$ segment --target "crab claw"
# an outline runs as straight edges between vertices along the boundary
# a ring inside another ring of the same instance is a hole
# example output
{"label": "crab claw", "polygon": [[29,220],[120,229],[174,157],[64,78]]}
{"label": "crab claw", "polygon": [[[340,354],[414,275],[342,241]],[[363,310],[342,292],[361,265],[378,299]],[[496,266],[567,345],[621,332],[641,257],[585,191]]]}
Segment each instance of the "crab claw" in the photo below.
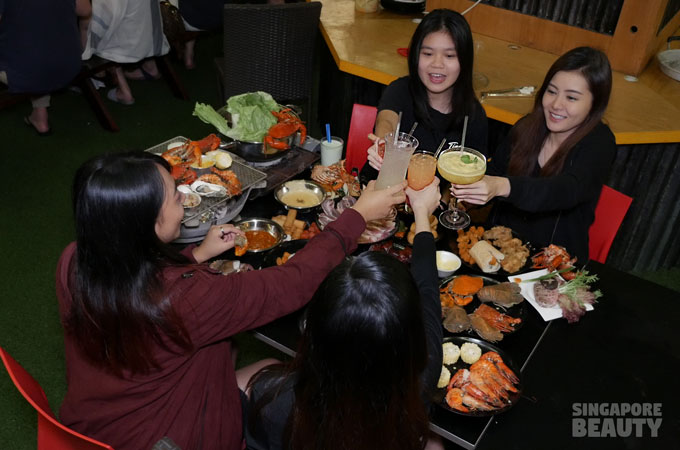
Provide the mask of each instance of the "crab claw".
{"label": "crab claw", "polygon": [[289,146],[286,142],[277,140],[272,137],[271,135],[267,135],[264,139],[264,143],[265,145],[278,150],[284,150],[289,148]]}

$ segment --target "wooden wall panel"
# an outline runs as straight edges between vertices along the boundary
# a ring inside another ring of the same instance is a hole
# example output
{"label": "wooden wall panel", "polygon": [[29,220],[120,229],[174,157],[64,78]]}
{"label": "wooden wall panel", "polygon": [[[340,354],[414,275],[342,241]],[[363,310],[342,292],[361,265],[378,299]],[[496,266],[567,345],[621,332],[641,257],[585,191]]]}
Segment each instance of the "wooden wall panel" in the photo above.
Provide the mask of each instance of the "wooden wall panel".
{"label": "wooden wall panel", "polygon": [[[659,48],[680,24],[680,12],[657,34],[658,30],[669,0],[625,0],[614,36],[598,33],[559,23],[480,3],[465,16],[474,32],[490,36],[536,49],[559,55],[574,47],[586,45],[600,49],[608,55],[614,70],[633,75],[639,75]],[[427,0],[427,10],[447,8],[462,12],[475,2],[468,0]]]}

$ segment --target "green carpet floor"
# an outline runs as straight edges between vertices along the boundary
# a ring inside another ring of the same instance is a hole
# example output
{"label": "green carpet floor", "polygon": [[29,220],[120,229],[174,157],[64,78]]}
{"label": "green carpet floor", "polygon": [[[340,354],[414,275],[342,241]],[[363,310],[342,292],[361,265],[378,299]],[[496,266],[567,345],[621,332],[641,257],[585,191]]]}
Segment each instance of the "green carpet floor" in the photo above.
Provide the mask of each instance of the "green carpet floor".
{"label": "green carpet floor", "polygon": [[[26,103],[0,111],[0,150],[2,157],[2,193],[0,229],[1,249],[0,276],[0,345],[12,354],[42,385],[53,409],[57,412],[65,392],[62,330],[59,322],[54,287],[54,270],[61,251],[74,237],[70,200],[70,186],[74,172],[83,161],[94,155],[131,149],[145,149],[178,135],[199,139],[214,130],[191,115],[195,101],[219,105],[213,59],[220,54],[221,37],[216,35],[198,41],[197,46],[197,69],[188,71],[178,64],[174,64],[179,76],[187,88],[192,101],[183,101],[173,97],[164,81],[146,81],[130,82],[137,103],[132,106],[122,106],[105,100],[122,130],[118,133],[105,132],[96,120],[84,97],[76,93],[65,91],[54,96],[49,112],[53,136],[39,138],[34,131],[23,123],[22,117],[30,112],[30,104]],[[0,450],[28,450],[36,447],[35,413],[15,389],[5,371],[0,371]],[[282,357],[280,354],[246,334],[239,335],[239,366],[269,356]],[[669,271],[637,274],[680,291],[680,268]]]}

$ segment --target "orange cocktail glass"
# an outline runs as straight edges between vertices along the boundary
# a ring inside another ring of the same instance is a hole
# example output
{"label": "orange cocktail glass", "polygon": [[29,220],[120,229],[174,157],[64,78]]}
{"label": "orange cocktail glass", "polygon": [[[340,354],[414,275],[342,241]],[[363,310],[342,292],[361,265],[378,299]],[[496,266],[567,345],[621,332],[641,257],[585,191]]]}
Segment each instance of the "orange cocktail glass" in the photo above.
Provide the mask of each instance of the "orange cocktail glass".
{"label": "orange cocktail glass", "polygon": [[431,153],[421,152],[413,155],[410,160],[407,178],[409,187],[415,190],[420,190],[430,184],[434,179],[437,167],[437,161]]}

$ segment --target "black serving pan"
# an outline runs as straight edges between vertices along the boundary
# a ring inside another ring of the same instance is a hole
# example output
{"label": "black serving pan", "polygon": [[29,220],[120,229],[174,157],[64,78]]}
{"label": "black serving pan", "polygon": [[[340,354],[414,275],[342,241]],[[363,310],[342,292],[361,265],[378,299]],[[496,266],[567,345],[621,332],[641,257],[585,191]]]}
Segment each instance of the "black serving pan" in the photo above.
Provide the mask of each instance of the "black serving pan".
{"label": "black serving pan", "polygon": [[[521,319],[520,323],[514,326],[512,332],[502,332],[503,336],[503,340],[512,335],[523,326],[527,319],[528,314],[527,305],[528,302],[525,300],[508,308],[496,304],[491,302],[486,302],[485,304],[501,313],[508,315],[512,317]],[[475,294],[472,302],[462,307],[467,314],[471,314],[480,306],[484,303],[479,300],[477,294]],[[484,279],[484,286],[499,284],[499,281],[490,277],[481,275],[471,274],[469,276],[480,278]],[[462,274],[455,274],[440,281],[440,289],[444,289],[447,285]],[[483,340],[472,328],[457,335],[466,335]],[[448,335],[454,334],[444,328],[444,333]]]}
{"label": "black serving pan", "polygon": [[[281,150],[270,148],[265,149],[263,142],[252,142],[236,140],[232,140],[222,135],[222,143],[220,146],[221,149],[230,151],[250,162],[264,162],[275,161],[282,158],[291,147]],[[289,146],[293,141],[294,135],[288,138],[289,142],[288,141]]]}
{"label": "black serving pan", "polygon": [[[517,392],[509,394],[508,402],[505,406],[491,410],[472,410],[468,412],[459,411],[449,406],[446,401],[447,387],[437,389],[435,395],[435,403],[442,408],[457,414],[472,417],[482,417],[495,415],[506,411],[513,407],[520,399],[522,390],[520,368],[512,359],[509,354],[495,346],[483,340],[470,337],[458,336],[443,338],[443,342],[451,342],[459,346],[467,342],[476,344],[481,348],[482,354],[491,351],[498,353],[504,362],[520,380],[519,384],[515,385]],[[470,366],[460,358],[456,363],[449,365],[445,365],[450,372],[452,376],[460,369],[469,369]]]}

